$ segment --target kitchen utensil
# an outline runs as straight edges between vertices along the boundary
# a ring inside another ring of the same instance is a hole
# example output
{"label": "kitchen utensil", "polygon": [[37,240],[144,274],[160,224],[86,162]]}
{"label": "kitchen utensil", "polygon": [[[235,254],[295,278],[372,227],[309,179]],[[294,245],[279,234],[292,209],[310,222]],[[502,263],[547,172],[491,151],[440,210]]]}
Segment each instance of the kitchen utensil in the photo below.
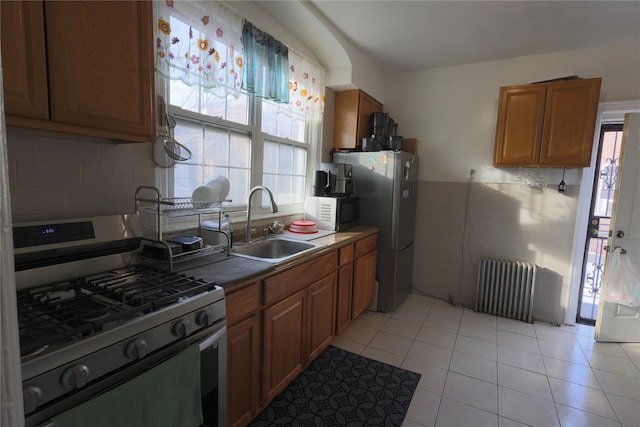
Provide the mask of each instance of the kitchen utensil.
{"label": "kitchen utensil", "polygon": [[282,233],[284,229],[284,225],[283,222],[279,221],[274,221],[274,223],[268,227],[271,232],[275,234],[277,234]]}
{"label": "kitchen utensil", "polygon": [[318,231],[316,227],[316,223],[313,221],[292,221],[289,230],[289,232],[310,234],[311,233],[317,233]]}
{"label": "kitchen utensil", "polygon": [[209,208],[212,204],[218,200],[219,196],[218,190],[210,186],[206,185],[203,185],[198,187],[193,191],[191,199],[194,208]]}
{"label": "kitchen utensil", "polygon": [[162,97],[160,99],[160,108],[163,113],[160,118],[160,124],[163,130],[156,139],[153,150],[153,158],[156,165],[163,168],[169,168],[175,166],[176,162],[189,160],[192,156],[191,152],[187,147],[175,140],[172,130],[175,128],[176,124],[175,118],[168,111]]}
{"label": "kitchen utensil", "polygon": [[204,246],[202,238],[197,236],[176,236],[167,240],[167,242],[174,243],[181,245],[183,252],[187,252],[203,248]]}

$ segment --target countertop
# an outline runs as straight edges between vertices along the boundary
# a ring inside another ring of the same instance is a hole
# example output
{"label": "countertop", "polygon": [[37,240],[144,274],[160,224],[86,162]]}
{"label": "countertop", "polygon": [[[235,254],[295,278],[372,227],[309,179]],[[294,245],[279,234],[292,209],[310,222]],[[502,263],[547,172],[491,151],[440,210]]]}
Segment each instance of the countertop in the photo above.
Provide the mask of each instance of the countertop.
{"label": "countertop", "polygon": [[320,237],[311,241],[324,245],[312,251],[278,264],[259,261],[236,256],[226,256],[223,252],[199,258],[195,261],[176,264],[175,270],[181,273],[198,278],[215,282],[224,288],[226,295],[235,292],[249,285],[259,278],[265,278],[304,263],[310,260],[378,232],[377,227],[363,226],[358,226],[348,230]]}

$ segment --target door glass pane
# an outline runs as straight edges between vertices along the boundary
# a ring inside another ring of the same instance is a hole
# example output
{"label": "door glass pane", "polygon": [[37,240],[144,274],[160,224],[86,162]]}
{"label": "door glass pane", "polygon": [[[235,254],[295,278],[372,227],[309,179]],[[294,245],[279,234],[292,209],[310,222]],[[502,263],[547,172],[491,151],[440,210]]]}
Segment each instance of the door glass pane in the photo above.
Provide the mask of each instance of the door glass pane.
{"label": "door glass pane", "polygon": [[577,318],[578,322],[583,323],[594,324],[597,315],[602,277],[607,253],[605,249],[608,240],[618,169],[620,162],[620,146],[622,138],[622,124],[618,125],[605,125],[601,131],[599,159],[594,183],[593,196],[585,252]]}

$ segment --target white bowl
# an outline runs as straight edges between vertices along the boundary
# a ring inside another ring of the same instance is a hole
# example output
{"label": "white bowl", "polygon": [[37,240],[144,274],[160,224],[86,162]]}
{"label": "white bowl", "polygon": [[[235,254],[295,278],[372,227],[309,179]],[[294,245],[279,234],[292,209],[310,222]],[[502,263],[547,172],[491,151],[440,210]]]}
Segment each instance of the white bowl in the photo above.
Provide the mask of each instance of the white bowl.
{"label": "white bowl", "polygon": [[197,187],[192,194],[192,203],[195,208],[206,208],[212,205],[219,198],[218,192],[216,189],[206,185]]}
{"label": "white bowl", "polygon": [[218,202],[223,202],[226,198],[228,194],[230,189],[230,185],[229,181],[226,177],[222,176],[216,176],[211,179],[207,181],[205,185],[214,189],[217,194],[217,198],[213,201]]}

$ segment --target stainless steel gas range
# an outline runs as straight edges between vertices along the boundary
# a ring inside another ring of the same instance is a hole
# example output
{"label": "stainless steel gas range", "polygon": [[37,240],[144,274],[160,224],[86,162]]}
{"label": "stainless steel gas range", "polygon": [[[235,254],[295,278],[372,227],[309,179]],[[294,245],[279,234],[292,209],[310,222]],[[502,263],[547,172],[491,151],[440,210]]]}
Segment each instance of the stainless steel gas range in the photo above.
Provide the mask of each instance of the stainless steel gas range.
{"label": "stainless steel gas range", "polygon": [[139,247],[142,236],[139,216],[130,214],[67,220],[45,221],[14,225],[14,240],[21,362],[26,426],[48,425],[59,414],[77,407],[152,369],[193,345],[200,347],[200,383],[204,426],[225,425],[226,353],[226,325],[224,290],[215,283],[145,265],[139,255]]}

